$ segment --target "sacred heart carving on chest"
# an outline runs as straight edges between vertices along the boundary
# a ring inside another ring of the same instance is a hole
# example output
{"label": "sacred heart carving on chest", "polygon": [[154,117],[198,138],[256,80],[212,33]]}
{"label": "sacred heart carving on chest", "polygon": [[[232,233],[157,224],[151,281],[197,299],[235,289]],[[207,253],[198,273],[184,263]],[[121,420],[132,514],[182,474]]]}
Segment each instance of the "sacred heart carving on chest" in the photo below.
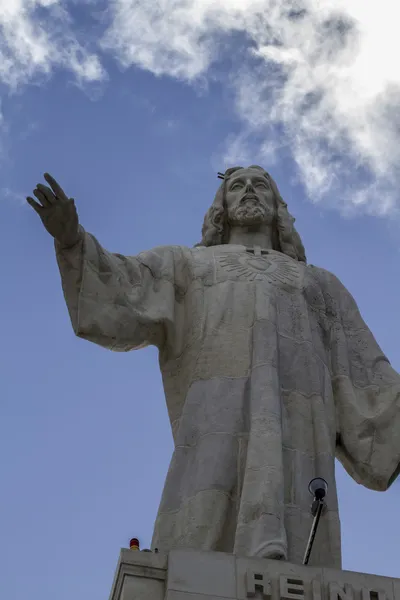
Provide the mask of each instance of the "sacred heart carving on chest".
{"label": "sacred heart carving on chest", "polygon": [[302,277],[302,271],[301,267],[297,262],[281,253],[272,251],[267,253],[269,255],[257,256],[248,252],[232,253],[225,253],[216,257],[221,269],[234,278],[250,281],[265,280],[277,285],[281,284],[293,287],[299,287]]}

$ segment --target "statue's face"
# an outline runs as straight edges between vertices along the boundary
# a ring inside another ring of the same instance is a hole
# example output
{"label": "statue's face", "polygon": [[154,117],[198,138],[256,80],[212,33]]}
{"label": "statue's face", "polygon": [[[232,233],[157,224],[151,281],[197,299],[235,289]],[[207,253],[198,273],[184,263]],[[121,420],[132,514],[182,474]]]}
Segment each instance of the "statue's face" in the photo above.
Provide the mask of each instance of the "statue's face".
{"label": "statue's face", "polygon": [[264,224],[271,224],[275,214],[275,205],[273,192],[268,181],[258,170],[250,169],[242,169],[235,172],[227,182],[226,195],[226,203],[228,215],[228,223],[232,225],[253,226]]}

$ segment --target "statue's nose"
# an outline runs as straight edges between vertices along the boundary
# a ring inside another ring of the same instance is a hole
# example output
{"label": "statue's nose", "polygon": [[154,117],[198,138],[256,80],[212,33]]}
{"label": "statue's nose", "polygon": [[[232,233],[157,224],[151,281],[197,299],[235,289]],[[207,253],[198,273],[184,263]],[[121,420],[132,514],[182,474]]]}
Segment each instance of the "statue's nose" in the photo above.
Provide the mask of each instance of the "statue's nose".
{"label": "statue's nose", "polygon": [[254,188],[250,179],[246,181],[245,191],[247,192],[250,191],[254,191]]}

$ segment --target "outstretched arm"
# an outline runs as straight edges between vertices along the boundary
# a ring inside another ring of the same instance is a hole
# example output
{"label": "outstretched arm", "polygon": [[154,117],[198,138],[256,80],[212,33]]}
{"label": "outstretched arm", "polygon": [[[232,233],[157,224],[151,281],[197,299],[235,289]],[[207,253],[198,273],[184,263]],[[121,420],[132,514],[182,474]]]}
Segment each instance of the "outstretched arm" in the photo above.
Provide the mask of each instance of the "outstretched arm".
{"label": "outstretched arm", "polygon": [[40,217],[47,231],[54,237],[57,260],[61,276],[64,295],[74,330],[78,336],[112,350],[125,351],[149,345],[162,346],[174,336],[175,272],[175,250],[170,247],[157,248],[134,257],[127,257],[109,252],[102,247],[94,236],[86,232],[79,224],[74,201],[66,196],[61,187],[49,174],[44,177],[51,187],[39,184],[33,192],[39,202],[30,197],[26,199]]}

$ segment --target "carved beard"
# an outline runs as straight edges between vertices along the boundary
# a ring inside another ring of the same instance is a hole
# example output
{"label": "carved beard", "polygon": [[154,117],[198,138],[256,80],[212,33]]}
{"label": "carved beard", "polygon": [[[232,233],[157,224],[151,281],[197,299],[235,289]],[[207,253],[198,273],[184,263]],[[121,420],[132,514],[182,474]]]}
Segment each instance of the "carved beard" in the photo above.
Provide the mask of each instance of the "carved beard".
{"label": "carved beard", "polygon": [[269,213],[266,206],[257,201],[249,200],[235,207],[229,215],[228,218],[229,224],[234,225],[245,226],[260,225],[270,221],[269,217],[273,217]]}

